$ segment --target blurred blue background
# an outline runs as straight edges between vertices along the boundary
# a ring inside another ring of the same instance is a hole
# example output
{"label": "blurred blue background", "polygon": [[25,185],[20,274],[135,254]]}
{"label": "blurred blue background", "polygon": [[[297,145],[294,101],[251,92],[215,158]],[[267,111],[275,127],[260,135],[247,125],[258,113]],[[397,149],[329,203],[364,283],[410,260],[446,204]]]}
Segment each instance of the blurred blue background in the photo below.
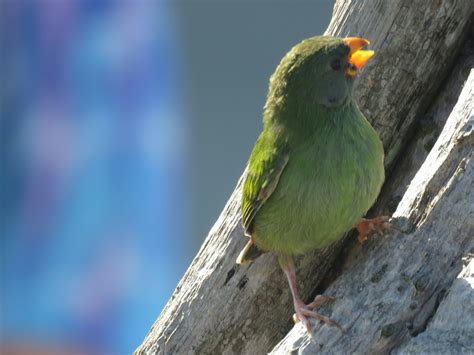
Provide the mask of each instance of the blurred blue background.
{"label": "blurred blue background", "polygon": [[0,206],[1,218],[0,293],[1,353],[81,353],[114,354],[131,353],[141,341],[161,311],[225,203],[242,171],[261,128],[261,114],[266,95],[268,78],[286,51],[303,38],[322,33],[329,22],[333,1],[214,1],[106,0],[44,0],[30,1],[0,0]]}

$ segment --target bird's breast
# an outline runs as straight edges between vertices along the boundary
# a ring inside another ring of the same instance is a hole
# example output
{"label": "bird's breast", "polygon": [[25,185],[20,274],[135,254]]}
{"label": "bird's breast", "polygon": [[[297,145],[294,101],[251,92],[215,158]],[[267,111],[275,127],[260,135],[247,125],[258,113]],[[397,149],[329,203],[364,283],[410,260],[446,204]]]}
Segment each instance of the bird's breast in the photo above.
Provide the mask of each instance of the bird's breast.
{"label": "bird's breast", "polygon": [[295,253],[296,254],[326,246],[337,239],[354,226],[373,204],[383,183],[383,151],[379,138],[370,126],[368,127],[344,127],[334,132],[327,132],[307,140],[292,149],[289,160],[275,191],[258,213],[255,220],[256,243],[264,249]]}

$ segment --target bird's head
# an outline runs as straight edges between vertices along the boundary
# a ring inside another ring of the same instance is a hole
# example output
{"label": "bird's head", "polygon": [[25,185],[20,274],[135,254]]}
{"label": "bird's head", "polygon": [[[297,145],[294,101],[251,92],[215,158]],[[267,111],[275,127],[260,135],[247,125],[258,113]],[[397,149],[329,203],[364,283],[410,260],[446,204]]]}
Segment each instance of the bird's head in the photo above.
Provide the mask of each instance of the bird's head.
{"label": "bird's head", "polygon": [[373,51],[363,49],[370,41],[356,37],[340,38],[325,36],[317,36],[305,40],[293,47],[282,60],[271,79],[270,88],[270,93],[278,97],[296,98],[299,105],[303,102],[316,104],[331,108],[346,104],[351,96],[353,82],[355,77],[373,55]]}

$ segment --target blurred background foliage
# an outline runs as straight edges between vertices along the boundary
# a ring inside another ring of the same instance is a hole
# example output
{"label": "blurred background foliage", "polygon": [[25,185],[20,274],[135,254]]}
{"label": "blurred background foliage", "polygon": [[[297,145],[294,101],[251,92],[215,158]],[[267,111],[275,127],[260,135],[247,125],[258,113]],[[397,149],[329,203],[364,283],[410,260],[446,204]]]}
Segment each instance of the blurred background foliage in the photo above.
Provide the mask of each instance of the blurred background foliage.
{"label": "blurred background foliage", "polygon": [[3,353],[131,353],[141,341],[167,301],[225,203],[244,167],[248,156],[261,128],[261,117],[269,76],[288,49],[304,38],[323,33],[329,21],[334,1],[252,1],[68,0],[0,1],[0,210],[1,214],[0,295],[0,334]]}

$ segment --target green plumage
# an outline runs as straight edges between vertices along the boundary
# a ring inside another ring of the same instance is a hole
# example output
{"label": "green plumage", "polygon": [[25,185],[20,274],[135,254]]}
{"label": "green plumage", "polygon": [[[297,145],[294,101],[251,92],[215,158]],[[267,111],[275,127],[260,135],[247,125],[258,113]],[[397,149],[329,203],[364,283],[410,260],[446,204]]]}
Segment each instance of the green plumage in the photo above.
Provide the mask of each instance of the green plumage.
{"label": "green plumage", "polygon": [[243,189],[242,208],[243,224],[252,241],[259,249],[287,254],[298,254],[326,246],[339,238],[359,221],[376,200],[384,179],[383,148],[379,137],[358,108],[352,96],[352,77],[345,74],[344,69],[347,65],[349,49],[342,39],[330,37],[313,37],[298,44],[284,57],[272,76],[264,112],[264,128],[256,143],[249,160],[247,177]]}

